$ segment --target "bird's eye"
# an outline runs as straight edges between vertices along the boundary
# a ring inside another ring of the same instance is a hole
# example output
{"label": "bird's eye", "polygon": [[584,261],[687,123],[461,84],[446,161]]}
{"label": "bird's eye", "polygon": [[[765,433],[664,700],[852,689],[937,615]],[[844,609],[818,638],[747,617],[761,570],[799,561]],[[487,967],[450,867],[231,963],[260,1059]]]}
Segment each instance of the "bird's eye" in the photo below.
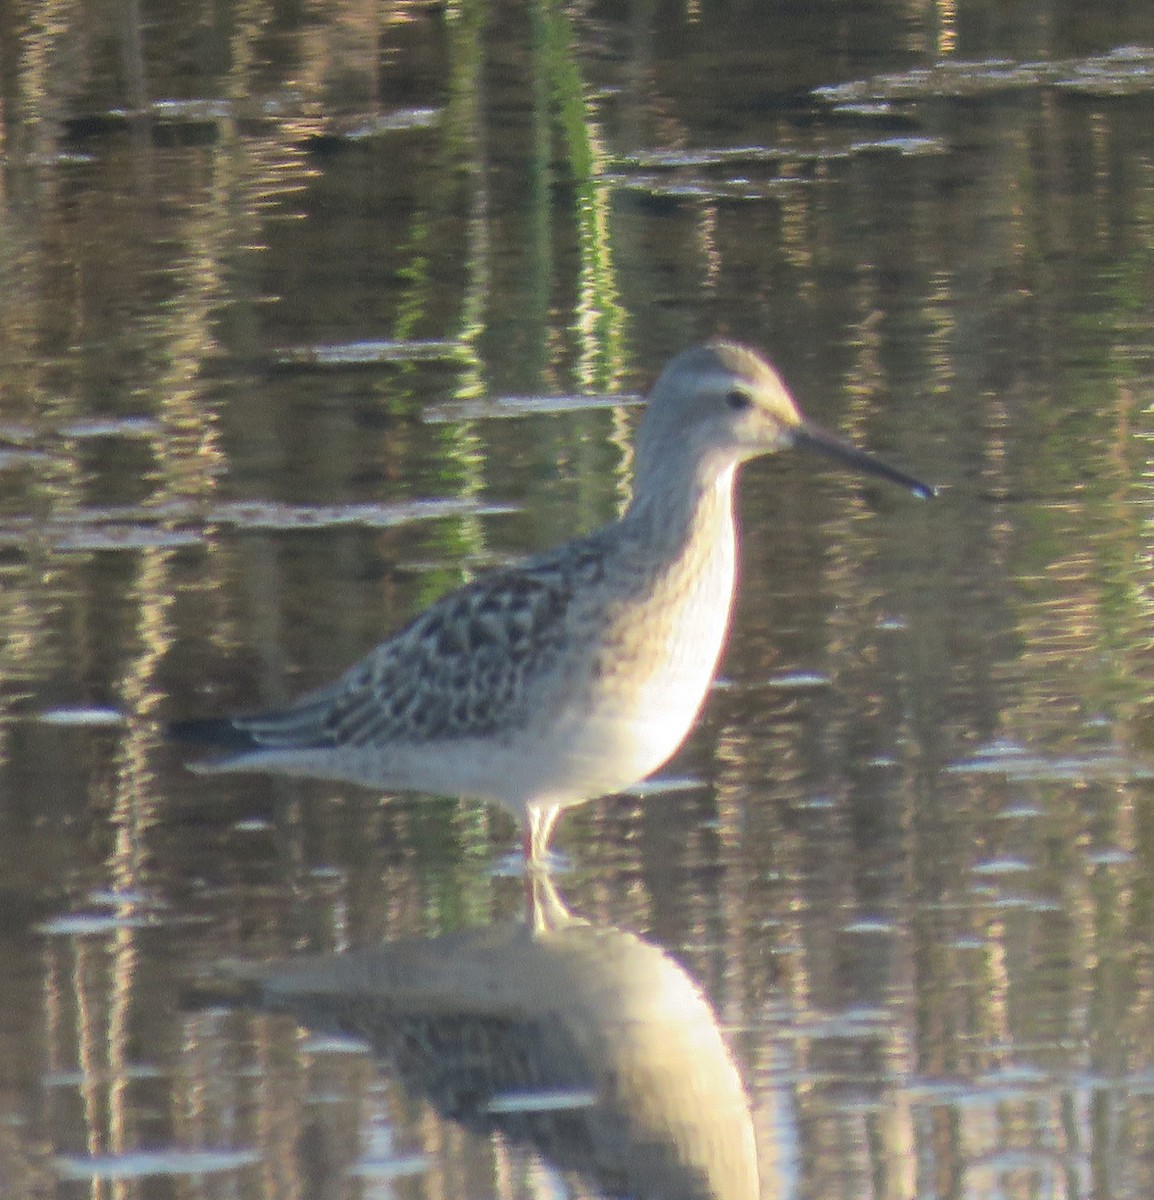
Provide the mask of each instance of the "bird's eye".
{"label": "bird's eye", "polygon": [[729,391],[725,397],[728,407],[735,411],[742,411],[749,408],[752,403],[752,397],[746,392],[736,388]]}

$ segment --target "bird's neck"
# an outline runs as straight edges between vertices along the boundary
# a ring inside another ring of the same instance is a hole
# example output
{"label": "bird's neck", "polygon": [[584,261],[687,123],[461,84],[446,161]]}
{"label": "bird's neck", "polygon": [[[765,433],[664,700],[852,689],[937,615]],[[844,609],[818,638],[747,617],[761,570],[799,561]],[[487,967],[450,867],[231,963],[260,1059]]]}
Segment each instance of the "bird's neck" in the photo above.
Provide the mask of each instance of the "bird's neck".
{"label": "bird's neck", "polygon": [[734,550],[733,501],[736,467],[727,463],[718,470],[697,471],[666,482],[651,475],[638,481],[633,500],[623,518],[641,537],[656,557],[672,563],[686,555],[709,557],[716,553],[732,560]]}

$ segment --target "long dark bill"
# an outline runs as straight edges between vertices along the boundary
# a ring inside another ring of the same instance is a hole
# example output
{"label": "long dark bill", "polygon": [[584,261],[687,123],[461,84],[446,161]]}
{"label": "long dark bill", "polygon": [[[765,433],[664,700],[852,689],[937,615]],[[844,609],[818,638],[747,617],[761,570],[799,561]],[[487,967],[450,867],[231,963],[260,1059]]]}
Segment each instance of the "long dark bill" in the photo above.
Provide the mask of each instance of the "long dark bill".
{"label": "long dark bill", "polygon": [[890,465],[866,451],[861,450],[852,443],[815,425],[805,422],[794,429],[793,433],[795,446],[817,452],[838,460],[862,472],[886,479],[903,486],[920,498],[930,498],[937,495],[937,489],[926,484]]}

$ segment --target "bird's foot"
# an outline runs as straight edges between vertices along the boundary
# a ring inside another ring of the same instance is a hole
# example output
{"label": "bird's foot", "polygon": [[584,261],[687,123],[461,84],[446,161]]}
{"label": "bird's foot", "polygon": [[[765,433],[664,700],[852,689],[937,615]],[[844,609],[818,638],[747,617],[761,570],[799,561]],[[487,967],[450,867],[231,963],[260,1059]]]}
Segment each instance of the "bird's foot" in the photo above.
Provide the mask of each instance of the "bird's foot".
{"label": "bird's foot", "polygon": [[526,858],[519,847],[500,857],[490,869],[490,875],[499,878],[514,878],[536,874],[546,876],[568,873],[573,870],[573,861],[566,855],[556,851],[548,850],[534,857]]}

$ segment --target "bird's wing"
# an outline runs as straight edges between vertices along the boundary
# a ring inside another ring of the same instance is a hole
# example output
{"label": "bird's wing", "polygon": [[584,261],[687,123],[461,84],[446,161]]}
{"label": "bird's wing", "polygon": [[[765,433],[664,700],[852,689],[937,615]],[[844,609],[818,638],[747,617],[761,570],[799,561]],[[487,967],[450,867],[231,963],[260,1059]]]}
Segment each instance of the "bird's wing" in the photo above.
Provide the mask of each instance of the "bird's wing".
{"label": "bird's wing", "polygon": [[440,739],[481,736],[518,726],[532,714],[532,697],[527,695],[533,678],[550,668],[564,639],[575,574],[586,573],[575,558],[550,556],[532,560],[524,566],[487,572],[460,589],[441,598],[390,639],[379,645],[332,685],[306,695],[284,709],[235,718],[233,724],[261,747],[284,749],[382,744],[399,741],[422,743]]}

